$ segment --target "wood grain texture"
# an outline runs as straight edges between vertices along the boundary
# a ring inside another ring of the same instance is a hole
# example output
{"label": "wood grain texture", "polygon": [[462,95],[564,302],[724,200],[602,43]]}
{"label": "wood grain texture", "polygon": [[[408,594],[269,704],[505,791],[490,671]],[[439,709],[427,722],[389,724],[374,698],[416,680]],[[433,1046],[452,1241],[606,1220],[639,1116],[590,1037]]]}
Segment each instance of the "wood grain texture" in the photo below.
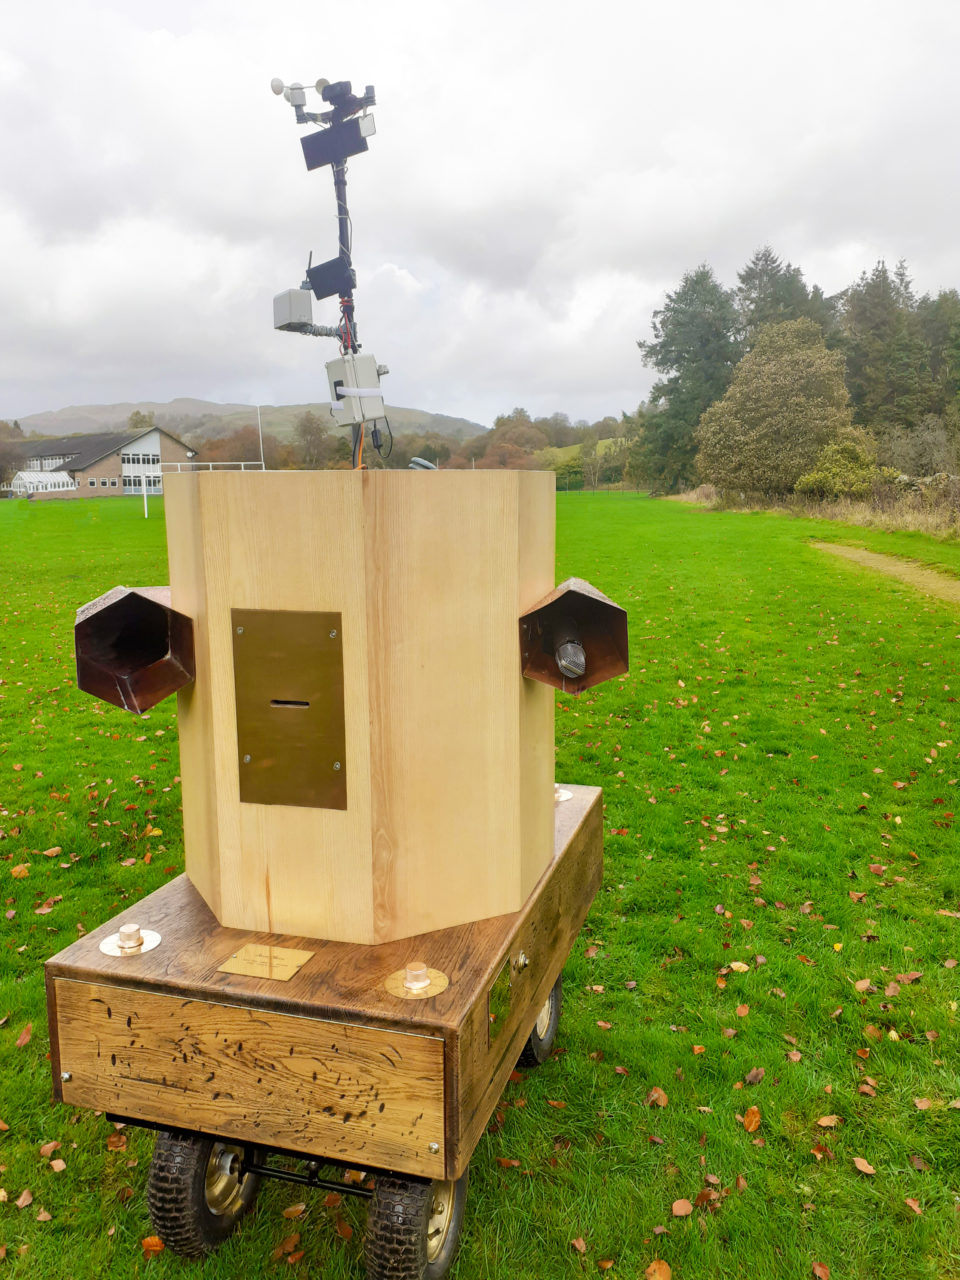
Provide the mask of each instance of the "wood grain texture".
{"label": "wood grain texture", "polygon": [[[404,1031],[442,1040],[442,1064],[436,1066],[443,1080],[447,1177],[459,1176],[472,1154],[546,995],[559,972],[600,881],[602,866],[602,796],[598,788],[571,786],[571,799],[554,807],[554,856],[522,910],[487,920],[370,947],[327,940],[232,929],[220,925],[186,876],[180,876],[71,945],[46,963],[55,1095],[62,1089],[56,1060],[63,1029],[51,988],[57,980],[108,988],[126,1001],[146,993],[171,999],[244,1008],[259,1017],[275,1014],[339,1024],[361,1025],[384,1032]],[[225,960],[246,945],[272,945],[314,953],[287,981],[219,971]],[[405,1000],[388,993],[384,980],[414,957],[449,976],[449,987],[427,1000]],[[513,961],[522,949],[531,959],[530,967],[513,975],[510,1014],[492,1047],[488,1047],[487,993],[502,965]],[[162,933],[159,947],[136,957],[111,957],[99,952],[99,942],[123,924],[135,922]],[[382,1164],[387,1168],[405,1169],[402,1142]],[[126,1111],[122,1114],[173,1124],[171,1116]]]}
{"label": "wood grain texture", "polygon": [[[194,618],[198,668],[196,686],[182,695],[180,724],[187,870],[219,919],[229,926],[372,944],[518,910],[551,857],[553,702],[550,692],[521,678],[516,619],[553,585],[554,480],[551,473],[382,472],[210,473],[171,476],[168,488],[168,536],[173,604]],[[342,811],[240,802],[230,609],[342,612],[343,618],[347,809]]]}
{"label": "wood grain texture", "polygon": [[[340,1023],[336,1024],[222,1004],[58,979],[55,992],[59,1021],[61,1066],[72,1077],[61,1086],[67,1103],[337,1159],[432,1177],[443,1176],[443,1039]],[[427,1150],[430,1142],[440,1146],[438,1155]]]}

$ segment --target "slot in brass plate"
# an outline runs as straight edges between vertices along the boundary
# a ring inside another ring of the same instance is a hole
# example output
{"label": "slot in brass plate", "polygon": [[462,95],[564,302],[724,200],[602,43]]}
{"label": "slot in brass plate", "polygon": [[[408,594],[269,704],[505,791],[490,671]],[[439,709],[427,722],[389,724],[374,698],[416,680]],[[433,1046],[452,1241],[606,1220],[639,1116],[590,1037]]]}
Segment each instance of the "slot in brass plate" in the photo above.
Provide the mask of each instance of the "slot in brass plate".
{"label": "slot in brass plate", "polygon": [[220,972],[285,981],[293,977],[306,962],[315,954],[311,951],[250,943],[243,946],[219,967]]}
{"label": "slot in brass plate", "polygon": [[241,802],[338,809],[347,809],[342,627],[341,613],[235,609],[231,611],[237,715],[238,764]]}

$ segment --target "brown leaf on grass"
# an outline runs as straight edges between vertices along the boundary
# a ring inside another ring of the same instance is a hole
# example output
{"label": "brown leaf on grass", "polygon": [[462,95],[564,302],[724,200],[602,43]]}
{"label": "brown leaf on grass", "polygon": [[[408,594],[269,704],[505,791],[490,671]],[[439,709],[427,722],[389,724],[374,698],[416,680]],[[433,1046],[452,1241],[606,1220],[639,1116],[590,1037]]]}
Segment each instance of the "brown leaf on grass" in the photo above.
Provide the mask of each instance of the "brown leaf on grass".
{"label": "brown leaf on grass", "polygon": [[928,1110],[932,1104],[930,1099],[923,1097],[913,1099],[917,1110]]}
{"label": "brown leaf on grass", "polygon": [[872,985],[870,978],[865,978],[857,981],[854,985],[855,989],[859,992],[865,992],[870,990]]}
{"label": "brown leaf on grass", "polygon": [[852,901],[859,903],[867,897],[866,892],[848,891],[848,895]]}
{"label": "brown leaf on grass", "polygon": [[939,1037],[939,1033],[935,1030],[927,1030],[924,1034],[927,1039],[931,1042],[936,1041]]}
{"label": "brown leaf on grass", "polygon": [[823,1144],[818,1143],[811,1149],[811,1153],[815,1156],[818,1162],[825,1157],[830,1160],[834,1160],[835,1156],[831,1149]]}
{"label": "brown leaf on grass", "polygon": [[286,1260],[289,1265],[293,1266],[300,1262],[305,1255],[305,1250],[299,1250],[289,1254]]}
{"label": "brown leaf on grass", "polygon": [[654,1086],[649,1092],[645,1100],[645,1105],[650,1106],[657,1106],[663,1108],[667,1106],[669,1100],[667,1095],[659,1086]]}
{"label": "brown leaf on grass", "polygon": [[746,1132],[751,1133],[755,1132],[759,1127],[761,1123],[761,1113],[759,1108],[755,1106],[751,1106],[746,1112],[743,1117],[743,1126]]}
{"label": "brown leaf on grass", "polygon": [[897,996],[900,992],[901,988],[899,983],[891,980],[884,989],[884,994],[889,998]]}
{"label": "brown leaf on grass", "polygon": [[612,1025],[611,1023],[605,1021],[599,1020],[595,1023],[600,1029],[607,1030],[611,1029]]}
{"label": "brown leaf on grass", "polygon": [[331,1208],[338,1207],[342,1201],[342,1197],[339,1193],[331,1192],[326,1195],[323,1201],[324,1207]]}
{"label": "brown leaf on grass", "polygon": [[126,1134],[119,1132],[114,1132],[109,1135],[106,1140],[106,1146],[109,1150],[118,1151],[124,1151],[127,1147],[127,1139]]}
{"label": "brown leaf on grass", "polygon": [[503,1168],[512,1168],[519,1167],[520,1163],[519,1159],[508,1158],[504,1157],[497,1157],[496,1159],[498,1164]]}
{"label": "brown leaf on grass", "polygon": [[813,1262],[812,1267],[812,1273],[816,1280],[829,1280],[830,1274],[830,1269],[826,1264],[818,1262]]}
{"label": "brown leaf on grass", "polygon": [[148,1236],[141,1241],[144,1259],[148,1260],[160,1253],[164,1250],[165,1246],[162,1240],[156,1236]]}
{"label": "brown leaf on grass", "polygon": [[882,1032],[879,1028],[872,1024],[867,1024],[863,1030],[863,1034],[869,1039],[876,1041],[882,1040]]}
{"label": "brown leaf on grass", "polygon": [[701,1045],[694,1044],[692,1047],[692,1051],[695,1056],[705,1053],[705,1046]]}
{"label": "brown leaf on grass", "polygon": [[735,1186],[737,1191],[741,1193],[747,1189],[747,1183],[743,1175],[737,1174],[735,1181]]}
{"label": "brown leaf on grass", "polygon": [[672,1213],[674,1217],[685,1217],[690,1215],[693,1211],[693,1205],[688,1199],[679,1199],[673,1202],[672,1209]]}
{"label": "brown leaf on grass", "polygon": [[906,1197],[904,1203],[914,1211],[918,1216],[922,1216],[923,1211],[917,1199],[910,1197]]}
{"label": "brown leaf on grass", "polygon": [[861,1172],[867,1175],[872,1175],[876,1172],[875,1168],[864,1159],[860,1157],[854,1157],[853,1161],[857,1169]]}
{"label": "brown leaf on grass", "polygon": [[335,1221],[335,1228],[339,1236],[348,1242],[353,1237],[353,1229],[351,1225],[346,1222],[343,1218],[338,1215]]}
{"label": "brown leaf on grass", "polygon": [[953,1109],[960,1110],[960,1097],[948,1103],[947,1106],[948,1109]]}
{"label": "brown leaf on grass", "polygon": [[786,1053],[786,1058],[790,1061],[795,1063],[801,1061],[803,1056],[801,1052],[797,1050],[792,1050]]}
{"label": "brown leaf on grass", "polygon": [[646,1269],[644,1273],[645,1280],[671,1280],[672,1272],[670,1266],[664,1261],[660,1259],[655,1259]]}
{"label": "brown leaf on grass", "polygon": [[816,1122],[819,1127],[826,1128],[836,1128],[841,1122],[841,1118],[836,1115],[826,1115],[819,1118]]}
{"label": "brown leaf on grass", "polygon": [[761,1067],[754,1067],[745,1077],[745,1082],[749,1085],[754,1085],[760,1083],[763,1079],[765,1075],[765,1068]]}
{"label": "brown leaf on grass", "polygon": [[304,1213],[306,1206],[304,1202],[300,1202],[286,1207],[282,1212],[283,1216],[288,1219],[294,1219],[299,1217]]}
{"label": "brown leaf on grass", "polygon": [[874,1088],[864,1083],[863,1083],[858,1086],[858,1093],[872,1097],[876,1097],[876,1092]]}
{"label": "brown leaf on grass", "polygon": [[16,1048],[22,1048],[30,1041],[32,1034],[32,1023],[27,1023],[21,1032],[16,1042]]}
{"label": "brown leaf on grass", "polygon": [[897,981],[904,985],[908,985],[917,982],[923,975],[922,971],[911,971],[906,973],[901,973],[896,975]]}
{"label": "brown leaf on grass", "polygon": [[35,1219],[39,1222],[46,1222],[52,1220],[50,1213],[41,1207]]}
{"label": "brown leaf on grass", "polygon": [[16,1206],[21,1210],[29,1206],[33,1201],[32,1192],[26,1187],[15,1202]]}
{"label": "brown leaf on grass", "polygon": [[712,1206],[719,1198],[718,1194],[714,1189],[707,1188],[699,1192],[694,1201],[694,1207]]}
{"label": "brown leaf on grass", "polygon": [[567,1105],[565,1101],[559,1100],[547,1100],[547,1105],[548,1105],[556,1109],[565,1109]]}
{"label": "brown leaf on grass", "polygon": [[571,1246],[578,1252],[581,1254],[585,1254],[586,1250],[586,1245],[584,1240],[582,1237],[578,1237],[570,1242]]}
{"label": "brown leaf on grass", "polygon": [[29,864],[17,864],[11,868],[11,875],[13,878],[20,879],[27,878],[29,874]]}
{"label": "brown leaf on grass", "polygon": [[67,1168],[66,1163],[62,1158],[56,1158],[50,1162],[50,1166],[53,1171],[58,1173],[63,1171]]}
{"label": "brown leaf on grass", "polygon": [[958,961],[954,958],[949,958],[944,961],[944,967],[948,969],[952,969],[957,967]]}
{"label": "brown leaf on grass", "polygon": [[749,1006],[745,1004],[741,1004],[736,1008],[735,1012],[738,1017],[744,1017],[748,1015],[749,1011]]}
{"label": "brown leaf on grass", "polygon": [[614,1067],[615,1073],[621,1075],[625,1076],[629,1075],[629,1069],[625,1067],[619,1065]]}
{"label": "brown leaf on grass", "polygon": [[43,1144],[39,1149],[39,1154],[46,1159],[48,1157],[61,1147],[61,1143],[55,1140]]}
{"label": "brown leaf on grass", "polygon": [[611,1269],[614,1265],[614,1261],[611,1259],[606,1259],[604,1260],[598,1260],[597,1265],[599,1270],[604,1271]]}
{"label": "brown leaf on grass", "polygon": [[857,1056],[863,1060],[867,1060],[870,1055],[870,1049],[865,1047],[859,1048],[855,1051]]}
{"label": "brown leaf on grass", "polygon": [[924,1161],[919,1155],[914,1154],[909,1157],[911,1165],[918,1171],[929,1171],[931,1166]]}

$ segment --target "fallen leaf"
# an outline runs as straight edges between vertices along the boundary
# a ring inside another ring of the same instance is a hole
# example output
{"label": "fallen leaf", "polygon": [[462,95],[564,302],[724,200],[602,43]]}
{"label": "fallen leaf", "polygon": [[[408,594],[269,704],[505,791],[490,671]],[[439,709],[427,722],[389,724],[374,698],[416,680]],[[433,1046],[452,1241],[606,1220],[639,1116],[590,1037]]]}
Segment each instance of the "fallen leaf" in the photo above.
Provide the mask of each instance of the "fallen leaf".
{"label": "fallen leaf", "polygon": [[749,965],[746,964],[740,961],[732,961],[729,967],[732,970],[739,973],[744,973],[749,971]]}
{"label": "fallen leaf", "polygon": [[547,1105],[548,1105],[556,1109],[565,1109],[567,1105],[565,1101],[559,1100],[547,1100]]}
{"label": "fallen leaf", "polygon": [[46,1222],[51,1220],[51,1214],[43,1208],[41,1208],[36,1217],[37,1222]]}
{"label": "fallen leaf", "polygon": [[645,1280],[671,1280],[672,1272],[670,1266],[664,1261],[656,1258],[646,1269],[644,1273]]}
{"label": "fallen leaf", "polygon": [[677,1199],[672,1206],[672,1213],[674,1217],[685,1217],[690,1215],[693,1211],[693,1205],[688,1199]]}
{"label": "fallen leaf", "polygon": [[906,1205],[912,1209],[918,1216],[922,1216],[923,1211],[917,1199],[910,1197],[906,1197],[904,1201]]}
{"label": "fallen leaf", "polygon": [[58,1150],[61,1146],[60,1142],[55,1140],[46,1143],[39,1148],[39,1153],[42,1157],[46,1158],[53,1154],[54,1151]]}
{"label": "fallen leaf", "polygon": [[865,978],[857,981],[854,985],[855,989],[859,992],[865,992],[869,990],[872,984],[870,978]]}
{"label": "fallen leaf", "polygon": [[745,1082],[749,1085],[754,1085],[759,1083],[763,1080],[766,1070],[762,1067],[754,1067],[745,1077]]}
{"label": "fallen leaf", "polygon": [[834,1128],[841,1123],[840,1117],[836,1115],[826,1115],[819,1118],[816,1123],[819,1127],[826,1128]]}
{"label": "fallen leaf", "polygon": [[156,1236],[148,1236],[141,1241],[141,1246],[143,1250],[144,1259],[147,1260],[163,1251],[165,1246],[162,1240]]}
{"label": "fallen leaf", "polygon": [[866,1160],[860,1157],[854,1157],[853,1161],[857,1169],[861,1172],[867,1175],[873,1175],[876,1171],[874,1167],[869,1164]]}
{"label": "fallen leaf", "polygon": [[614,1265],[614,1261],[609,1259],[605,1260],[598,1260],[597,1265],[599,1270],[604,1271],[611,1269]]}
{"label": "fallen leaf", "polygon": [[930,1099],[923,1097],[919,1098],[915,1098],[914,1101],[915,1105],[918,1110],[927,1110],[932,1106]]}
{"label": "fallen leaf", "polygon": [[331,1208],[338,1207],[342,1201],[342,1196],[338,1193],[330,1191],[324,1199],[323,1203],[324,1207]]}
{"label": "fallen leaf", "polygon": [[286,1207],[282,1212],[283,1216],[288,1219],[294,1219],[301,1216],[304,1212],[306,1207],[305,1203],[301,1202]]}
{"label": "fallen leaf", "polygon": [[816,1280],[829,1280],[830,1274],[830,1268],[825,1264],[818,1262],[813,1262],[812,1267],[812,1273]]}
{"label": "fallen leaf", "polygon": [[27,878],[29,874],[29,864],[17,864],[11,868],[11,877],[19,879]]}
{"label": "fallen leaf", "polygon": [[931,1166],[924,1161],[919,1155],[911,1155],[909,1158],[912,1166],[919,1171],[929,1171]]}
{"label": "fallen leaf", "polygon": [[735,1012],[738,1017],[744,1017],[748,1015],[749,1011],[749,1006],[745,1004],[741,1004],[736,1008]]}
{"label": "fallen leaf", "polygon": [[16,1048],[22,1048],[30,1041],[32,1034],[32,1024],[28,1023],[21,1032],[16,1042]]}
{"label": "fallen leaf", "polygon": [[743,1116],[743,1126],[746,1132],[751,1133],[755,1132],[759,1128],[761,1121],[761,1113],[758,1107],[752,1105]]}
{"label": "fallen leaf", "polygon": [[582,1237],[578,1237],[570,1242],[573,1248],[581,1254],[585,1254],[586,1250],[586,1245],[584,1240]]}
{"label": "fallen leaf", "polygon": [[654,1086],[649,1092],[645,1100],[646,1106],[657,1106],[662,1108],[668,1106],[668,1096],[661,1088]]}
{"label": "fallen leaf", "polygon": [[611,1023],[606,1021],[598,1020],[596,1024],[600,1029],[607,1030],[611,1029],[612,1025]]}
{"label": "fallen leaf", "polygon": [[823,1144],[818,1143],[811,1149],[811,1153],[815,1156],[818,1162],[825,1157],[830,1160],[835,1160],[834,1153],[828,1147]]}
{"label": "fallen leaf", "polygon": [[735,1187],[738,1192],[742,1192],[746,1190],[748,1185],[745,1178],[742,1175],[738,1174],[735,1180]]}
{"label": "fallen leaf", "polygon": [[63,1171],[67,1168],[66,1163],[62,1158],[56,1158],[50,1162],[50,1166],[53,1171],[58,1173]]}
{"label": "fallen leaf", "polygon": [[16,1206],[21,1210],[29,1206],[33,1201],[32,1192],[26,1187],[15,1202]]}
{"label": "fallen leaf", "polygon": [[786,1058],[790,1061],[795,1063],[801,1061],[803,1054],[797,1050],[792,1050],[786,1053]]}
{"label": "fallen leaf", "polygon": [[706,1052],[705,1047],[706,1046],[694,1044],[692,1047],[692,1051],[694,1055],[700,1055]]}
{"label": "fallen leaf", "polygon": [[497,1163],[503,1168],[510,1168],[519,1167],[520,1163],[519,1159],[508,1158],[504,1157],[497,1157]]}
{"label": "fallen leaf", "polygon": [[345,1240],[349,1241],[353,1235],[353,1229],[351,1225],[347,1223],[344,1219],[338,1216],[335,1223],[335,1227],[338,1235]]}

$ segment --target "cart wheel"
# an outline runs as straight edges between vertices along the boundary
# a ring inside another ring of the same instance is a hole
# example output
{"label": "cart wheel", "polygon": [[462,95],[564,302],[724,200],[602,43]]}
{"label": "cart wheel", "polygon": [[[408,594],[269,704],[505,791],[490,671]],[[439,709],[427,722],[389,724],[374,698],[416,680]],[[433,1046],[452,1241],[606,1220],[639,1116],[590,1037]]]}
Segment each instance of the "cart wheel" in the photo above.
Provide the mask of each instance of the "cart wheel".
{"label": "cart wheel", "polygon": [[157,1235],[172,1252],[187,1257],[200,1257],[213,1251],[229,1236],[243,1215],[252,1207],[259,1188],[260,1177],[253,1174],[239,1175],[239,1166],[245,1151],[244,1146],[230,1144],[197,1134],[160,1130],[157,1137],[149,1174],[147,1197],[151,1220]]}
{"label": "cart wheel", "polygon": [[468,1184],[468,1170],[456,1181],[423,1181],[392,1174],[377,1175],[373,1199],[370,1204],[365,1245],[367,1280],[442,1280],[454,1260],[459,1244]]}
{"label": "cart wheel", "polygon": [[518,1066],[535,1067],[545,1062],[551,1052],[557,1031],[562,1008],[562,974],[557,980],[540,1011],[535,1025],[518,1059]]}

